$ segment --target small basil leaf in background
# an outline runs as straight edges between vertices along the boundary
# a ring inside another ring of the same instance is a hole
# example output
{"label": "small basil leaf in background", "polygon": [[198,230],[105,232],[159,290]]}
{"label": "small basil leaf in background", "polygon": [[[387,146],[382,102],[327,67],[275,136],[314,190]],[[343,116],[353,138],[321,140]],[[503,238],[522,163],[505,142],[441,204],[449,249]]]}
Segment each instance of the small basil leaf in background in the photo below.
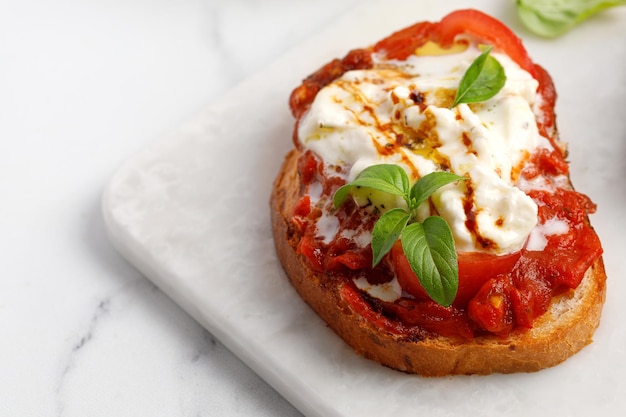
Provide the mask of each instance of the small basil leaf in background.
{"label": "small basil leaf in background", "polygon": [[406,227],[402,233],[401,238],[402,247],[413,272],[415,273],[424,289],[433,300],[443,306],[450,306],[455,299],[458,288],[458,263],[451,231],[447,223],[440,216],[430,216],[422,223],[413,223]]}
{"label": "small basil leaf in background", "polygon": [[352,187],[367,187],[394,195],[403,196],[408,204],[409,189],[410,185],[408,177],[405,171],[397,165],[389,164],[380,164],[367,167],[350,183],[341,187],[337,191],[334,196],[334,204],[336,208],[342,205],[349,194]]}
{"label": "small basil leaf in background", "polygon": [[468,68],[462,78],[453,103],[452,108],[462,103],[474,103],[484,101],[489,99],[496,95],[502,88],[506,81],[506,76],[502,65],[494,58],[489,54],[492,48],[490,45],[476,58]]}
{"label": "small basil leaf in background", "polygon": [[456,181],[465,179],[467,178],[448,172],[432,172],[419,179],[413,186],[410,193],[413,208],[416,208],[429,198],[433,192],[443,186]]}
{"label": "small basil leaf in background", "polygon": [[404,210],[399,208],[395,208],[385,213],[379,218],[374,227],[372,233],[372,242],[371,242],[373,257],[373,267],[377,265],[382,259],[391,249],[408,223],[410,217],[409,213]]}
{"label": "small basil leaf in background", "polygon": [[531,31],[537,35],[550,38],[557,37],[562,35],[584,20],[605,9],[626,4],[626,0],[615,0],[611,1],[597,0],[517,0],[517,9],[518,15],[523,24]]}

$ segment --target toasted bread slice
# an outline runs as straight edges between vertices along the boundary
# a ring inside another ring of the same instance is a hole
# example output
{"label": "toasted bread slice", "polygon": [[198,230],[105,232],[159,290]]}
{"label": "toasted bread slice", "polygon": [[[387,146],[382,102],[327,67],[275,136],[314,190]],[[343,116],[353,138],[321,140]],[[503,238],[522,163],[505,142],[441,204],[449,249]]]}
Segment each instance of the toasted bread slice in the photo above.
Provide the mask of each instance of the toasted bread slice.
{"label": "toasted bread slice", "polygon": [[297,253],[297,245],[301,237],[290,222],[296,204],[301,197],[302,187],[297,170],[298,150],[293,150],[287,156],[273,187],[271,198],[271,217],[277,254],[291,282],[303,300],[344,340],[359,354],[394,369],[426,376],[439,376],[455,374],[477,374],[531,372],[556,365],[573,355],[592,341],[592,337],[599,324],[605,293],[606,275],[601,257],[587,270],[582,282],[578,287],[554,298],[548,311],[536,320],[532,329],[517,329],[505,338],[494,336],[477,336],[471,341],[458,340],[440,336],[421,338],[393,334],[367,320],[347,303],[342,294],[343,287],[348,285],[349,280],[329,279],[323,274],[312,271],[305,258]]}

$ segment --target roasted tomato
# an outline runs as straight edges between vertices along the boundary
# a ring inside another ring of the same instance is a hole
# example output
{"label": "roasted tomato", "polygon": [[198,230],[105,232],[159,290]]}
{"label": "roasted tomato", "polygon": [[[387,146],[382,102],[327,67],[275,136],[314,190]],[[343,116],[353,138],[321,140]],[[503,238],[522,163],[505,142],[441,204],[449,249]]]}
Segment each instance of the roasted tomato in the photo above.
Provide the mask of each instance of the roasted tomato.
{"label": "roasted tomato", "polygon": [[537,79],[535,65],[528,55],[526,50],[521,41],[507,26],[498,20],[488,15],[476,10],[470,9],[466,9],[453,12],[444,17],[436,26],[433,30],[435,39],[443,46],[452,44],[457,36],[461,34],[473,37],[477,40],[494,46],[494,49],[502,52],[506,54],[521,67],[527,71],[535,78]]}
{"label": "roasted tomato", "polygon": [[[510,272],[521,256],[521,252],[500,256],[477,252],[458,253],[459,277],[459,284],[456,298],[453,304],[459,307],[465,307],[469,300],[474,297],[486,281],[499,275]],[[391,252],[390,257],[393,268],[401,286],[405,291],[418,299],[425,300],[429,298],[426,292],[413,272],[399,242],[396,242]]]}

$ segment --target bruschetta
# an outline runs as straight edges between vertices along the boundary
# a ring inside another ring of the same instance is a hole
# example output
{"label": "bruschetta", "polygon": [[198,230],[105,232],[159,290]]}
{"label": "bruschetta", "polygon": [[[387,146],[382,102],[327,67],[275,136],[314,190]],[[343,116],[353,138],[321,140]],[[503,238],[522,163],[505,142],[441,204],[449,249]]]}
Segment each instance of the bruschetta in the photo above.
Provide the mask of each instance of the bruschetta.
{"label": "bruschetta", "polygon": [[[535,371],[558,364],[589,344],[598,325],[605,297],[605,280],[601,242],[588,220],[596,205],[585,195],[574,190],[570,180],[566,146],[556,131],[554,108],[556,94],[549,73],[531,60],[519,38],[501,22],[477,10],[458,10],[435,22],[421,22],[399,31],[369,47],[351,50],[343,59],[335,59],[306,78],[292,93],[288,104],[296,121],[293,133],[294,149],[288,153],[273,186],[270,205],[276,251],[288,278],[302,299],[357,353],[396,370],[428,376],[525,372]],[[443,172],[447,179],[434,187],[418,185]],[[500,82],[496,90],[492,79],[497,68]],[[458,99],[465,94],[478,97],[473,100]],[[494,90],[481,96],[479,88]]]}

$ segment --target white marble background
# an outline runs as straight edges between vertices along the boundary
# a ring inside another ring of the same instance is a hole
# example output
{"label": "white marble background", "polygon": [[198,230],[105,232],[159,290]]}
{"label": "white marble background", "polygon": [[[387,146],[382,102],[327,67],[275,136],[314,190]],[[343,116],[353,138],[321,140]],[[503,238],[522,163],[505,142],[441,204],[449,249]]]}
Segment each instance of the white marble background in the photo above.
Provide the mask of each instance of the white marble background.
{"label": "white marble background", "polygon": [[[113,250],[106,235],[100,205],[103,187],[123,161],[219,98],[239,82],[267,66],[291,48],[337,20],[361,3],[357,0],[20,0],[0,0],[0,260],[3,268],[0,277],[0,416],[300,416],[296,410]],[[593,176],[576,177],[576,182],[595,199],[619,181],[622,165],[619,172],[599,173],[605,182],[599,185]],[[598,215],[595,222],[605,234],[624,220]],[[582,147],[573,148],[571,163],[589,167]],[[613,270],[621,268],[619,247],[611,248],[608,266]],[[623,127],[619,106],[608,108],[607,117]],[[621,86],[601,85],[604,96],[615,99]],[[571,65],[583,65],[598,72],[611,71],[593,62],[578,60]],[[586,83],[571,100],[584,103]],[[562,59],[545,54],[538,62]],[[616,150],[599,147],[606,158]],[[577,111],[564,117],[575,121]],[[617,341],[624,330],[616,326]],[[615,194],[623,198],[622,186]],[[613,287],[624,288],[618,280]]]}
{"label": "white marble background", "polygon": [[263,68],[324,25],[330,24],[356,4],[358,0],[86,0],[0,0],[0,262],[0,416],[299,416],[297,411],[116,253],[107,240],[99,203],[104,185],[122,161],[221,96],[240,81]]}

